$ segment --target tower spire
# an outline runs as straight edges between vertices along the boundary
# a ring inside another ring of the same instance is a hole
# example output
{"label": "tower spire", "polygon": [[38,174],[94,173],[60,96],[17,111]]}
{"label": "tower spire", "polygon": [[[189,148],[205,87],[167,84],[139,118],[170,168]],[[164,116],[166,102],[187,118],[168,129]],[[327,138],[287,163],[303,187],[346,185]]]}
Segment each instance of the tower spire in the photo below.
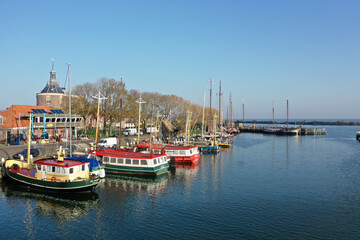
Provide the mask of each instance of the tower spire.
{"label": "tower spire", "polygon": [[54,69],[54,58],[50,59],[52,60],[52,68],[50,72],[50,83],[54,84],[56,81],[56,71]]}

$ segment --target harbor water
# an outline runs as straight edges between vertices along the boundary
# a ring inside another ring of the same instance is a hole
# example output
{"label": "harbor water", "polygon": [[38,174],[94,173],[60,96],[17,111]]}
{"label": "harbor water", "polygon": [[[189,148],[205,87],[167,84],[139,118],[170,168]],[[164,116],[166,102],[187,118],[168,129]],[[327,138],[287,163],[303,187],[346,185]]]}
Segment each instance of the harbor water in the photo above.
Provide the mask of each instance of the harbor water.
{"label": "harbor water", "polygon": [[78,194],[73,196],[38,193],[31,190],[23,189],[4,180],[0,180],[0,239],[241,239],[357,239],[360,235],[360,143],[354,139],[359,127],[327,126],[327,135],[290,137],[247,133],[240,134],[233,139],[233,147],[216,154],[201,154],[200,164],[189,166],[176,166],[169,173],[154,179],[146,179],[108,175],[94,192],[89,194]]}

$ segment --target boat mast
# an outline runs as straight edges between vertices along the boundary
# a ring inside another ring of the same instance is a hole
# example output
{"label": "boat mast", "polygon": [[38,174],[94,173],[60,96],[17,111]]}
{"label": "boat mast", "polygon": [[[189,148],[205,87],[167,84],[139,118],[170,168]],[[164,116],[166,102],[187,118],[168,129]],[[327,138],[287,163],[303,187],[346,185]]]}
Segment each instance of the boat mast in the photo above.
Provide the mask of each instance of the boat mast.
{"label": "boat mast", "polygon": [[243,114],[242,121],[244,124],[244,103],[245,105],[244,101],[244,97],[242,100],[242,107],[243,113],[242,111]]}
{"label": "boat mast", "polygon": [[120,126],[119,137],[119,149],[121,149],[121,135],[122,123],[121,125],[122,119],[122,98],[120,98],[120,121],[119,128]]}
{"label": "boat mast", "polygon": [[152,151],[152,133],[154,129],[153,128],[154,124],[153,123],[153,117],[154,107],[154,103],[152,99],[151,101],[152,106],[151,117],[151,126],[150,130],[151,128],[150,133],[150,145],[149,143],[150,154]]}
{"label": "boat mast", "polygon": [[[215,123],[213,126],[213,145],[214,147],[217,143],[216,142],[216,125]],[[217,116],[215,113],[214,118],[214,122],[216,123],[216,120]]]}
{"label": "boat mast", "polygon": [[204,125],[205,111],[205,102],[206,94],[206,90],[204,90],[204,96],[203,107],[203,111],[202,126],[202,139],[204,136]]}
{"label": "boat mast", "polygon": [[71,108],[71,88],[70,71],[70,63],[68,63],[68,73],[69,89],[69,94],[68,92],[69,96],[69,141],[70,147],[69,145],[69,150],[70,158],[72,155],[72,128],[71,124],[72,125]]}
{"label": "boat mast", "polygon": [[221,121],[221,98],[222,94],[221,87],[221,81],[220,79],[219,86],[219,128],[220,132],[222,132]]}
{"label": "boat mast", "polygon": [[31,146],[32,130],[32,114],[30,114],[29,130],[28,137],[27,155],[27,167],[29,170],[30,164],[30,150]]}
{"label": "boat mast", "polygon": [[92,96],[94,99],[98,99],[97,117],[96,131],[95,144],[95,151],[96,149],[96,148],[98,141],[99,123],[99,119],[100,109],[100,100],[104,99],[108,99],[106,98],[100,93],[100,88],[99,91],[97,95],[96,96]]}
{"label": "boat mast", "polygon": [[232,103],[232,96],[230,91],[229,103],[230,107],[230,122],[231,126],[229,127],[233,127],[233,118]]}
{"label": "boat mast", "polygon": [[142,100],[141,96],[140,94],[140,99],[139,97],[138,101],[136,101],[139,105],[139,110],[138,125],[138,133],[137,144],[139,144],[140,140],[140,124],[141,108],[141,104],[147,103],[146,102]]}
{"label": "boat mast", "polygon": [[209,127],[209,131],[211,128],[212,124],[211,124],[212,108],[212,85],[214,81],[214,79],[208,79],[208,81],[210,84],[210,114]]}
{"label": "boat mast", "polygon": [[188,110],[187,115],[185,130],[185,141],[186,145],[189,145],[190,136],[191,122],[192,113],[193,112],[189,111]]}
{"label": "boat mast", "polygon": [[273,106],[272,110],[273,120],[273,128],[275,128],[275,115],[274,110],[275,112],[274,107],[274,99],[273,102]]}
{"label": "boat mast", "polygon": [[289,108],[288,97],[287,100],[287,127],[288,129],[288,124],[289,112]]}

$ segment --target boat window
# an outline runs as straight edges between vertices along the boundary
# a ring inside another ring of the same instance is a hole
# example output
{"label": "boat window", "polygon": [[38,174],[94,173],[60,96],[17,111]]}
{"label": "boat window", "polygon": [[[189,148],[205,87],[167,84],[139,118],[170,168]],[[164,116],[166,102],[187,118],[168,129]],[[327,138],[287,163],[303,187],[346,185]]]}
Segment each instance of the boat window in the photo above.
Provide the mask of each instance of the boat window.
{"label": "boat window", "polygon": [[46,172],[44,171],[46,171],[46,166],[42,166],[42,171]]}
{"label": "boat window", "polygon": [[40,171],[41,171],[41,166],[39,165],[37,165],[37,170]]}
{"label": "boat window", "polygon": [[141,160],[141,165],[147,165],[147,160]]}
{"label": "boat window", "polygon": [[139,160],[138,159],[134,159],[133,161],[133,165],[139,165]]}
{"label": "boat window", "polygon": [[112,157],[111,159],[110,157],[110,162],[112,163],[116,163],[116,158]]}
{"label": "boat window", "polygon": [[103,162],[106,163],[107,163],[109,158],[107,157],[103,157]]}
{"label": "boat window", "polygon": [[167,160],[165,155],[163,158],[165,163]]}
{"label": "boat window", "polygon": [[75,172],[80,172],[81,171],[80,166],[76,166],[75,168]]}
{"label": "boat window", "polygon": [[74,169],[72,168],[70,168],[69,171],[70,174],[74,173]]}
{"label": "boat window", "polygon": [[51,172],[55,172],[55,168],[57,167],[53,166]]}
{"label": "boat window", "polygon": [[56,171],[56,173],[60,173],[60,167],[55,167]]}
{"label": "boat window", "polygon": [[156,154],[161,154],[161,150],[158,149],[156,150],[155,151]]}
{"label": "boat window", "polygon": [[126,164],[131,164],[131,159],[126,159]]}
{"label": "boat window", "polygon": [[184,150],[180,150],[180,155],[185,155],[185,151]]}
{"label": "boat window", "polygon": [[192,150],[190,150],[190,154],[192,154]]}
{"label": "boat window", "polygon": [[166,154],[171,154],[175,151],[168,150],[167,149]]}
{"label": "boat window", "polygon": [[155,165],[157,164],[157,160],[155,159],[153,159],[154,166]]}
{"label": "boat window", "polygon": [[122,158],[118,158],[117,161],[118,164],[123,164],[123,159]]}
{"label": "boat window", "polygon": [[66,169],[63,167],[61,167],[60,170],[61,170],[61,174],[66,174]]}
{"label": "boat window", "polygon": [[82,171],[85,171],[85,165],[82,165]]}
{"label": "boat window", "polygon": [[175,155],[178,155],[179,153],[178,149],[177,151],[176,149],[174,152]]}
{"label": "boat window", "polygon": [[46,172],[51,172],[51,166],[46,166]]}

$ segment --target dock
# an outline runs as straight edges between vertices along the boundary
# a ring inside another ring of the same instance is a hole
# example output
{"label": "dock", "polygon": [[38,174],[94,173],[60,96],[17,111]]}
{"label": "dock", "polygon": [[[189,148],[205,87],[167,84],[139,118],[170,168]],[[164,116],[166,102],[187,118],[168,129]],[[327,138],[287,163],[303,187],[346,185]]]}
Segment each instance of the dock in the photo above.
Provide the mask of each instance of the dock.
{"label": "dock", "polygon": [[[300,128],[299,136],[300,135],[304,136],[315,135],[326,135],[326,129],[322,128],[323,129],[313,128]],[[240,132],[251,133],[257,133],[270,134],[265,132],[265,126],[258,126],[253,125],[249,126],[245,126],[239,127]]]}

